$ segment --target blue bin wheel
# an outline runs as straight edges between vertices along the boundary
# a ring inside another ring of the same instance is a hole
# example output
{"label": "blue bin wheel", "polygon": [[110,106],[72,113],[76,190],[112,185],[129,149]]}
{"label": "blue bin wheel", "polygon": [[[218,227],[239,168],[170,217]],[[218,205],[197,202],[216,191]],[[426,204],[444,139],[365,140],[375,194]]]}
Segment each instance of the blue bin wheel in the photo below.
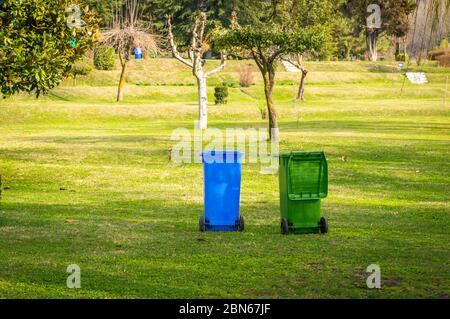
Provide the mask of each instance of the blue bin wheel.
{"label": "blue bin wheel", "polygon": [[239,231],[243,231],[245,227],[245,224],[244,217],[241,215],[238,222],[238,229]]}
{"label": "blue bin wheel", "polygon": [[289,233],[289,225],[287,219],[282,219],[281,222],[281,233],[284,235],[288,235]]}
{"label": "blue bin wheel", "polygon": [[327,233],[328,233],[329,228],[327,219],[324,217],[322,217],[319,223],[319,227],[320,233],[324,234]]}
{"label": "blue bin wheel", "polygon": [[206,227],[205,220],[204,216],[201,216],[199,222],[199,229],[201,232],[205,232],[206,231]]}

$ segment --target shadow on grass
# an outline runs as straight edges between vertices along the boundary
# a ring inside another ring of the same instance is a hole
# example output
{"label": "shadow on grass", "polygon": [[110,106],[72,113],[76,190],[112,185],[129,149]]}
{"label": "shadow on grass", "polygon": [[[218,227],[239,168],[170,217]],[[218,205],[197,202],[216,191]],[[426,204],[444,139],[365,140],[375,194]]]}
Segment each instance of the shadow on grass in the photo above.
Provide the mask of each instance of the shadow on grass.
{"label": "shadow on grass", "polygon": [[[397,134],[403,134],[406,136],[412,133],[436,135],[445,133],[450,127],[447,123],[425,122],[416,123],[397,121],[388,121],[384,122],[376,121],[372,122],[353,120],[328,120],[316,121],[304,120],[300,121],[299,125],[294,121],[289,122],[285,121],[280,122],[280,131],[290,132],[297,131],[297,132],[308,131],[308,132],[315,131],[321,132],[326,131],[332,133],[337,130],[342,131],[348,129],[354,130],[356,132],[381,133],[393,132]],[[375,139],[373,136],[371,139]]]}
{"label": "shadow on grass", "polygon": [[[197,228],[198,217],[203,209],[201,204],[182,201],[155,200],[116,200],[100,203],[94,200],[87,204],[25,204],[2,203],[0,238],[3,258],[0,262],[0,277],[13,286],[12,294],[20,292],[30,296],[149,297],[160,297],[257,296],[261,294],[272,297],[281,296],[300,296],[313,293],[325,296],[334,287],[341,287],[335,294],[344,296],[350,294],[365,295],[368,291],[353,291],[363,287],[364,281],[353,274],[379,258],[388,266],[390,261],[399,268],[429,260],[427,269],[429,273],[445,259],[445,231],[435,226],[439,223],[423,216],[413,221],[413,212],[405,210],[395,216],[379,207],[350,205],[324,205],[323,209],[330,219],[331,230],[328,235],[298,235],[284,236],[280,234],[277,202],[252,202],[251,208],[245,200],[242,204],[247,221],[247,229],[243,232],[214,232],[200,233]],[[80,265],[82,270],[82,291],[65,290],[66,266],[74,263]],[[409,277],[420,279],[422,275],[400,269],[388,272],[388,276],[398,279],[394,287],[407,286]],[[440,287],[430,284],[428,294],[432,295],[439,292]],[[65,218],[76,219],[77,223],[65,223]],[[439,214],[434,208],[426,214]],[[390,294],[388,288],[383,294]]]}

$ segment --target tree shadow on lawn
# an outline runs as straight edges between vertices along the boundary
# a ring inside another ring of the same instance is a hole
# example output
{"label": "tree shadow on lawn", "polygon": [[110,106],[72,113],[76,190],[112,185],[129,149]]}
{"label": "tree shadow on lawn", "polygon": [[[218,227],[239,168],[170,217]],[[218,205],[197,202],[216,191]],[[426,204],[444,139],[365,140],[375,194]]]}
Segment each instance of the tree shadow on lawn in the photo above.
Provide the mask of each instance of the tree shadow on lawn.
{"label": "tree shadow on lawn", "polygon": [[157,137],[151,134],[141,134],[131,135],[115,134],[117,135],[97,136],[75,136],[77,137],[69,136],[47,136],[31,137],[26,139],[29,141],[41,143],[56,144],[78,144],[82,145],[87,144],[98,144],[121,143],[129,143],[133,144],[144,143],[153,143],[170,141],[170,137]]}
{"label": "tree shadow on lawn", "polygon": [[[115,147],[108,145],[111,141],[105,138],[104,140],[105,146],[99,146],[102,142],[98,139],[95,145],[90,142],[85,142],[81,139],[76,141],[72,140],[68,143],[68,140],[63,140],[52,146],[24,147],[17,149],[2,149],[0,157],[10,162],[14,161],[44,164],[57,163],[65,162],[73,165],[73,169],[78,164],[86,163],[109,164],[114,164],[119,162],[125,165],[133,163],[138,164],[143,160],[145,162],[152,161],[152,159],[159,158],[161,162],[169,162],[169,144],[166,148],[158,149],[153,149],[151,140],[146,141],[150,146],[141,145],[142,141],[136,141],[136,143],[126,142],[131,147],[123,147],[126,145],[121,145],[121,147]],[[49,140],[47,143],[55,143]],[[105,157],[103,160],[101,154]]]}
{"label": "tree shadow on lawn", "polygon": [[[131,260],[117,260],[106,258],[98,258],[74,254],[66,256],[57,256],[57,260],[45,261],[40,258],[32,263],[28,260],[14,261],[9,270],[3,270],[0,263],[0,281],[5,281],[10,288],[5,294],[12,297],[17,296],[24,298],[180,298],[192,296],[201,297],[208,285],[201,278],[200,271],[182,269],[184,274],[180,274],[181,263],[170,267],[161,264],[149,262],[138,266]],[[66,272],[67,267],[73,264],[80,265],[81,275],[81,289],[68,289],[67,284],[67,279],[70,274]],[[186,281],[193,281],[190,286],[186,286]]]}
{"label": "tree shadow on lawn", "polygon": [[[338,152],[334,150],[326,151],[329,162],[330,180],[330,187],[345,188],[352,190],[364,196],[365,193],[378,193],[383,196],[388,195],[388,199],[394,200],[400,198],[413,202],[424,201],[434,201],[443,202],[447,197],[443,178],[433,178],[434,174],[439,177],[442,172],[442,164],[447,160],[444,155],[431,157],[417,152],[408,151],[405,158],[405,151],[400,148],[384,146],[381,150],[370,148],[360,148],[356,152],[354,148],[345,148]],[[153,164],[161,164],[161,161],[169,163],[168,151],[161,150],[153,151],[143,151],[141,147],[129,148],[109,148],[95,147],[84,152],[89,157],[83,160],[84,164],[91,163],[99,165],[99,171],[103,170],[103,166],[100,153],[108,157],[109,164],[116,163],[122,163],[126,166]],[[43,150],[39,149],[34,152],[28,150],[12,151],[7,151],[2,155],[9,160],[24,161],[31,163],[47,163],[56,161],[60,163],[57,159],[60,154],[57,149],[46,149],[45,157],[40,159],[37,155],[43,154]],[[40,184],[43,188],[52,175],[51,171],[41,176],[34,176],[28,183]],[[65,185],[70,180],[64,180],[55,172],[57,178],[61,179],[59,185]],[[347,163],[337,160],[343,153],[347,158]],[[70,155],[62,162],[72,162]],[[77,164],[73,163],[72,169],[77,170]],[[16,190],[20,190],[20,185],[15,185]],[[196,170],[201,170],[200,164],[198,164]],[[119,174],[116,178],[124,178]],[[139,192],[139,189],[129,191]],[[81,192],[88,192],[86,188]],[[111,160],[113,155],[116,160]],[[178,180],[175,186],[179,186]],[[274,183],[273,188],[278,187]],[[14,180],[14,175],[10,176]]]}
{"label": "tree shadow on lawn", "polygon": [[[300,132],[304,131],[311,132],[322,132],[326,130],[332,133],[336,130],[340,132],[346,130],[352,130],[357,132],[380,133],[386,133],[393,132],[397,134],[411,134],[415,135],[422,134],[440,135],[445,134],[445,131],[449,129],[448,123],[443,122],[439,123],[433,122],[422,122],[418,123],[409,121],[387,121],[383,122],[378,120],[368,122],[368,121],[353,119],[355,120],[338,120],[330,118],[329,119],[317,120],[302,120],[298,123],[294,121],[280,121],[280,132]],[[376,137],[370,137],[372,139],[377,139]],[[414,137],[412,140],[416,140]]]}
{"label": "tree shadow on lawn", "polygon": [[[308,144],[315,144],[319,145],[319,149],[323,149],[332,156],[336,158],[341,158],[344,154],[348,159],[348,161],[354,160],[359,162],[364,161],[369,163],[374,162],[384,163],[387,165],[404,163],[406,167],[415,164],[429,164],[433,163],[441,165],[447,161],[446,149],[448,148],[448,142],[444,140],[425,140],[405,139],[391,139],[383,142],[383,138],[368,138],[360,137],[361,142],[353,140],[355,137],[344,137],[330,139],[329,137],[325,138],[321,137],[316,140],[311,141],[311,137],[307,137]],[[297,143],[287,140],[282,142],[283,149]],[[430,151],[434,151],[432,156],[428,154]]]}
{"label": "tree shadow on lawn", "polygon": [[402,199],[411,202],[429,202],[433,201],[445,203],[446,199],[448,195],[444,181],[434,181],[433,178],[422,178],[413,170],[409,173],[409,177],[403,176],[404,177],[397,176],[395,168],[387,169],[382,174],[377,167],[373,167],[375,172],[370,172],[369,166],[361,170],[348,170],[336,169],[330,176],[329,183],[337,188],[343,188],[348,190],[352,190],[361,196],[365,194],[378,194],[389,200]]}
{"label": "tree shadow on lawn", "polygon": [[[95,201],[82,207],[76,203],[56,205],[2,203],[1,228],[10,230],[1,234],[4,260],[11,268],[0,270],[0,276],[11,282],[32,283],[47,289],[49,295],[67,295],[78,294],[64,289],[67,264],[78,263],[82,268],[83,287],[88,290],[81,294],[88,296],[185,297],[253,295],[264,291],[274,296],[297,296],[314,291],[320,295],[328,295],[328,285],[317,287],[313,282],[318,278],[327,281],[332,287],[342,285],[351,290],[338,292],[343,296],[353,293],[355,276],[350,274],[375,260],[402,265],[418,262],[411,259],[411,251],[416,249],[415,258],[426,258],[437,252],[430,247],[446,247],[433,241],[437,234],[426,231],[427,223],[405,223],[410,217],[407,213],[394,216],[379,211],[379,207],[328,204],[323,208],[330,218],[331,230],[328,235],[281,235],[279,229],[279,215],[276,201],[255,203],[250,207],[242,203],[248,226],[245,232],[198,232],[197,222],[202,210],[202,204],[159,200],[115,200],[99,205]],[[78,219],[78,223],[71,224],[65,223],[65,218]],[[392,271],[389,276],[402,279],[404,275]],[[11,227],[18,227],[18,233],[11,233]],[[15,257],[9,264],[9,255]],[[60,284],[63,292],[56,291]],[[428,243],[420,250],[424,240]],[[356,295],[368,293],[360,290]],[[428,236],[422,238],[421,234],[426,232]],[[304,287],[299,289],[299,279]],[[316,266],[320,262],[321,272]]]}
{"label": "tree shadow on lawn", "polygon": [[[323,146],[329,160],[330,186],[345,187],[365,192],[379,191],[383,193],[391,192],[394,198],[401,193],[413,192],[415,196],[406,197],[411,201],[434,200],[441,201],[446,198],[444,180],[438,177],[442,172],[442,163],[446,162],[445,152],[440,156],[436,154],[432,156],[426,155],[423,151],[411,150],[411,147],[400,148],[396,146],[384,146],[379,149],[372,147],[343,147],[337,150],[335,145]],[[25,149],[11,151],[6,149],[1,156],[9,161],[18,161],[39,164],[45,164],[58,162],[71,163],[71,167],[76,173],[78,165],[89,163],[99,166],[99,171],[103,170],[103,162],[102,157],[108,158],[108,164],[122,163],[125,167],[130,166],[153,164],[158,165],[165,163],[170,164],[169,150],[144,150],[141,146],[127,148],[93,147],[83,151],[84,158],[80,164],[71,158],[73,149],[65,151],[65,156],[61,159],[61,152],[55,148],[41,148],[33,150]],[[41,177],[33,175],[33,182],[46,183],[46,179],[52,176],[51,170]],[[339,158],[345,154],[347,162],[342,162]],[[59,184],[63,185],[69,181],[61,180]],[[197,165],[197,170],[201,170],[201,166]],[[168,168],[161,167],[161,171]],[[118,179],[124,177],[117,175]],[[14,179],[14,174],[9,177]]]}
{"label": "tree shadow on lawn", "polygon": [[[198,233],[198,226],[199,218],[203,213],[203,204],[182,199],[171,201],[156,198],[144,200],[126,199],[111,199],[119,197],[121,193],[117,192],[108,200],[102,199],[90,198],[90,201],[72,202],[67,204],[21,203],[12,202],[10,198],[5,196],[0,204],[0,208],[4,214],[1,226],[11,226],[15,225],[27,227],[44,227],[48,224],[58,224],[65,227],[72,227],[65,223],[68,219],[83,222],[95,224],[105,222],[131,224],[144,227],[157,225],[165,229],[171,229],[175,228]],[[247,218],[256,220],[259,225],[264,225],[267,219],[276,219],[278,224],[279,216],[278,201],[254,201],[248,202],[241,200],[241,214],[245,214]]]}
{"label": "tree shadow on lawn", "polygon": [[[106,238],[110,240],[126,241],[125,233],[135,233],[140,237],[159,241],[158,237],[167,238],[180,238],[185,236],[195,242],[201,237],[216,234],[226,237],[234,237],[233,232],[214,232],[200,233],[198,227],[198,221],[203,212],[203,204],[184,202],[168,202],[164,200],[114,200],[102,203],[94,202],[79,204],[28,204],[7,202],[1,204],[2,215],[0,227],[19,227],[23,230],[29,229],[36,232],[37,237],[43,238],[57,236],[63,243],[72,240],[83,242],[87,237],[93,239],[92,244],[95,245],[95,238]],[[372,205],[364,203],[335,203],[331,200],[325,199],[322,203],[322,214],[329,218],[332,232],[337,236],[341,230],[354,228],[354,232],[360,232],[369,235],[372,229],[377,234],[380,230],[399,231],[404,227],[406,235],[406,229],[427,232],[427,229],[435,229],[432,233],[441,234],[444,230],[438,226],[445,221],[445,215],[439,207],[430,207],[423,210],[419,213],[411,208],[392,205]],[[247,224],[246,231],[242,234],[274,237],[280,234],[279,222],[280,218],[279,207],[277,199],[270,202],[265,201],[257,202],[241,201],[241,213],[245,216]],[[70,240],[64,237],[65,231],[78,229],[86,234],[70,233]],[[67,223],[67,220],[75,220],[75,223]],[[27,237],[31,242],[33,238]]]}
{"label": "tree shadow on lawn", "polygon": [[[439,143],[434,143],[435,150],[432,155],[426,153],[430,151],[429,145],[410,145],[401,147],[397,145],[366,143],[359,145],[357,144],[351,147],[344,145],[325,143],[321,142],[320,147],[316,147],[310,150],[325,150],[329,164],[329,184],[338,187],[345,187],[357,190],[362,193],[377,191],[385,194],[390,193],[394,199],[401,193],[411,201],[434,200],[443,201],[447,196],[445,192],[445,177],[441,175],[447,159],[445,142]],[[288,148],[290,143],[283,147]]]}
{"label": "tree shadow on lawn", "polygon": [[[316,262],[307,257],[305,263],[296,264],[298,269],[283,269],[283,261],[274,262],[269,258],[264,260],[267,266],[243,256],[211,255],[193,255],[188,259],[173,256],[161,259],[145,256],[133,257],[109,258],[105,256],[86,256],[74,254],[63,256],[59,255],[50,262],[40,258],[33,261],[16,259],[11,265],[11,269],[2,269],[0,262],[0,277],[9,287],[7,294],[12,297],[19,295],[28,298],[132,298],[197,298],[259,296],[263,294],[267,297],[274,298],[283,296],[292,297],[302,295],[295,291],[301,277],[310,277],[302,281],[302,290],[318,290],[317,293],[327,294],[327,288],[316,289],[313,278],[333,278],[327,266],[318,271],[316,266],[313,271],[308,267]],[[78,264],[81,269],[81,289],[67,289],[66,284],[67,276],[66,269],[69,264]],[[351,286],[352,280],[341,278]],[[299,275],[299,270],[304,275]]]}

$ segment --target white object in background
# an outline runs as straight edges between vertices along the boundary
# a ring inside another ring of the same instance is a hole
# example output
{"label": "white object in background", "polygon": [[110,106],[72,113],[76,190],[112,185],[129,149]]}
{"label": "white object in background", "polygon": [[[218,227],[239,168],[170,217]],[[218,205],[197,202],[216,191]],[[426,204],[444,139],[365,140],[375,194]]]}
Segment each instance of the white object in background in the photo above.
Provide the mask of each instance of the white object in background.
{"label": "white object in background", "polygon": [[282,63],[285,68],[287,72],[297,73],[301,73],[302,71],[290,62],[288,61],[282,61]]}
{"label": "white object in background", "polygon": [[407,71],[406,76],[411,83],[418,84],[427,84],[428,82],[428,80],[426,74],[422,72],[408,72]]}

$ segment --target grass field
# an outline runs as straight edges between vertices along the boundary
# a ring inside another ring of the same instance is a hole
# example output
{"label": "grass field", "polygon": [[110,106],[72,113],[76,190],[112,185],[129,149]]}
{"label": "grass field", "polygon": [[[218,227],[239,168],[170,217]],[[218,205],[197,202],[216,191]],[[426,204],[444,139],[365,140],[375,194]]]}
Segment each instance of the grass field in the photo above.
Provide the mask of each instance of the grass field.
{"label": "grass field", "polygon": [[[74,85],[69,81],[39,100],[23,95],[0,102],[0,171],[4,187],[0,204],[0,298],[7,298],[285,298],[429,298],[450,298],[450,170],[448,162],[450,144],[449,95],[444,105],[445,81],[450,69],[424,66],[431,84],[420,86],[404,83],[400,73],[392,71],[390,63],[310,62],[305,102],[295,104],[292,99],[297,89],[297,75],[280,71],[277,78],[276,99],[279,114],[282,150],[325,150],[329,161],[330,179],[329,197],[323,201],[323,213],[329,218],[330,232],[326,235],[281,235],[279,229],[278,176],[260,174],[260,164],[243,164],[241,210],[248,228],[242,233],[199,233],[197,223],[203,209],[203,184],[201,164],[172,164],[167,151],[175,144],[169,139],[174,128],[184,127],[192,130],[197,111],[195,82],[190,73],[175,61],[163,59],[135,62],[131,65],[123,104],[114,102],[118,72],[94,72]],[[230,88],[229,104],[221,106],[210,105],[209,127],[267,127],[257,107],[262,99],[262,83],[257,75],[256,85],[248,89]],[[366,288],[366,267],[374,263],[381,266],[382,290]],[[210,103],[213,99],[213,85],[225,79],[236,81],[242,62],[232,61],[226,72],[210,80]],[[66,266],[77,263],[81,267],[82,289],[67,289]]]}

